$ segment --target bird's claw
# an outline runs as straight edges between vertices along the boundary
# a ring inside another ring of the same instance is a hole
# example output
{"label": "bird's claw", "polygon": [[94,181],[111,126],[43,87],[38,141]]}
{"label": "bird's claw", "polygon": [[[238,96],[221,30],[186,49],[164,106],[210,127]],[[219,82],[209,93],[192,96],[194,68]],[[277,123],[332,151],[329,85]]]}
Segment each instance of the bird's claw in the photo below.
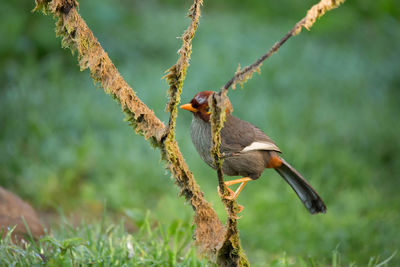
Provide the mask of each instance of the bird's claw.
{"label": "bird's claw", "polygon": [[[245,206],[240,205],[239,203],[238,206],[239,211],[238,209],[237,213],[241,213],[243,211],[244,207]],[[242,216],[238,217],[235,219],[240,219],[241,217]]]}
{"label": "bird's claw", "polygon": [[220,197],[228,200],[233,200],[234,198],[234,196],[235,192],[231,189],[228,187],[226,187],[229,193],[229,195],[223,195],[220,190],[220,187],[218,186],[217,190]]}
{"label": "bird's claw", "polygon": [[231,200],[235,200],[234,192],[230,189],[228,188],[230,195],[224,196],[225,199],[233,201]]}
{"label": "bird's claw", "polygon": [[[236,199],[235,196],[235,192],[231,189],[228,187],[226,187],[229,193],[229,195],[223,195],[220,190],[220,189],[219,185],[217,188],[218,194],[221,198],[223,198],[227,200],[231,200],[231,201]],[[237,214],[242,212],[244,208],[244,206],[237,204],[238,209]],[[241,217],[236,217],[236,219],[240,219],[242,217],[240,216]]]}

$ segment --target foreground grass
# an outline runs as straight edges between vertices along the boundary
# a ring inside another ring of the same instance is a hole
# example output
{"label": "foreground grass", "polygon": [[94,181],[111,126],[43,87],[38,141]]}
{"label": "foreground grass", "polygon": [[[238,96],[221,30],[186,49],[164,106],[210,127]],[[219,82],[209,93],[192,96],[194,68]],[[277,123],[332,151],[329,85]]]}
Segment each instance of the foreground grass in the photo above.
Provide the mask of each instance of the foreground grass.
{"label": "foreground grass", "polygon": [[[109,266],[208,266],[207,262],[197,257],[191,238],[192,226],[180,221],[176,221],[167,226],[151,226],[147,217],[134,232],[127,231],[123,221],[117,224],[107,223],[103,219],[100,223],[87,224],[83,223],[76,228],[65,222],[58,226],[59,228],[41,239],[36,243],[31,241],[23,242],[24,248],[13,243],[9,233],[4,240],[0,241],[0,262],[2,266],[31,266],[36,265],[59,266],[80,266],[84,265]],[[32,239],[27,237],[28,241]]]}
{"label": "foreground grass", "polygon": [[[19,246],[11,240],[12,229],[0,243],[0,266],[39,266],[43,265],[50,266],[118,266],[213,266],[215,265],[198,256],[191,238],[193,226],[178,220],[166,226],[160,224],[152,225],[147,215],[143,222],[137,223],[139,227],[133,231],[127,231],[125,222],[121,220],[118,224],[107,222],[104,218],[99,222],[90,224],[82,223],[77,227],[73,227],[65,221],[58,225],[56,230],[36,242],[29,235]],[[345,265],[341,264],[341,254],[334,249],[331,259],[326,260],[310,258],[293,257],[283,253],[279,256],[272,258],[267,262],[255,264],[254,266],[331,266],[335,267],[346,266],[356,266],[356,264]],[[382,260],[378,257],[371,257],[367,267],[375,267],[389,266],[390,260],[395,256],[395,252],[391,257]]]}

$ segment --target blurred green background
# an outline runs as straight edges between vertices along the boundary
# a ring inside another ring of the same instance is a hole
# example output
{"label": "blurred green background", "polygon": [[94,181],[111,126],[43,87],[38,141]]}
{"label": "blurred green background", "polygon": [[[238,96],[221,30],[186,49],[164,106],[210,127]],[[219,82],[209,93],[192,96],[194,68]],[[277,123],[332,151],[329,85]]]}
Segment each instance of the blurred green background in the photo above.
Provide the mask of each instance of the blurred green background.
{"label": "blurred green background", "polygon": [[[243,88],[229,93],[237,116],[254,123],[275,140],[289,162],[302,172],[324,199],[329,210],[326,215],[310,216],[292,191],[274,171],[265,171],[261,179],[248,185],[239,198],[239,203],[245,206],[239,224],[243,245],[254,266],[264,266],[279,256],[328,259],[335,248],[342,253],[344,262],[365,265],[371,257],[386,258],[400,248],[400,7],[396,0],[365,1],[354,0],[325,15],[309,32],[305,30],[282,47]],[[128,216],[133,221],[142,219],[147,210],[152,210],[153,220],[168,223],[174,220],[191,221],[192,211],[182,198],[177,198],[178,191],[160,160],[159,151],[152,149],[143,137],[136,135],[123,119],[123,115],[117,103],[94,85],[87,71],[80,72],[75,56],[60,47],[60,40],[55,37],[54,22],[51,17],[32,12],[34,1],[23,0],[2,2],[0,33],[0,184],[27,200],[44,215],[53,214],[59,209],[76,218],[97,218],[105,206],[110,217]],[[169,116],[164,112],[167,86],[162,77],[165,70],[175,63],[181,42],[178,38],[190,22],[185,16],[192,1],[81,0],[80,12],[124,77],[142,99],[165,122]],[[188,102],[198,90],[216,90],[231,78],[238,64],[248,65],[265,52],[295,24],[316,1],[219,0],[205,2],[199,28],[194,40],[191,62],[181,101]],[[205,195],[223,217],[224,211],[216,191],[217,181],[215,172],[203,163],[191,143],[189,133],[191,114],[182,111],[177,122],[177,138],[185,157]],[[400,256],[392,260],[393,266],[400,265]]]}

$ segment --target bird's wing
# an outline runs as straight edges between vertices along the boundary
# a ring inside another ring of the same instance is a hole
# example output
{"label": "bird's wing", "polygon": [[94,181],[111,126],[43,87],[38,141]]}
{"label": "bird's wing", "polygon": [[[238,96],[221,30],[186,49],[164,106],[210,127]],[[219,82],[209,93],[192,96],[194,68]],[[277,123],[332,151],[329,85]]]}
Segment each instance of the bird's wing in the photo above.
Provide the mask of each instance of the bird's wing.
{"label": "bird's wing", "polygon": [[267,136],[264,132],[255,126],[248,122],[242,120],[238,118],[228,114],[223,128],[221,131],[221,152],[240,153],[252,151],[257,150],[265,150],[281,152],[272,139]]}

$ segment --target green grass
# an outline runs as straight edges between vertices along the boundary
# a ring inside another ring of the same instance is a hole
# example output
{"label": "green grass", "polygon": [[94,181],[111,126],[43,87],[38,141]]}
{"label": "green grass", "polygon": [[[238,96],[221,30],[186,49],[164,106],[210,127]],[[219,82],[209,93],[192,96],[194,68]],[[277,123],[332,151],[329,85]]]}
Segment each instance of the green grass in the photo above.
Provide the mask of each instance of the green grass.
{"label": "green grass", "polygon": [[[312,28],[291,40],[263,66],[262,71],[240,89],[229,93],[237,116],[252,122],[267,132],[284,152],[284,157],[306,177],[326,201],[328,211],[326,215],[310,216],[290,188],[273,172],[267,170],[258,181],[248,184],[238,200],[245,207],[239,225],[243,245],[253,265],[260,266],[304,261],[308,264],[332,264],[339,256],[331,251],[339,251],[341,266],[357,263],[359,267],[368,265],[372,258],[384,260],[400,249],[400,197],[398,193],[400,166],[400,120],[399,61],[400,31],[399,18],[376,8],[374,15],[359,11],[359,7],[349,1],[342,7],[329,13]],[[54,223],[51,237],[59,243],[78,237],[87,242],[92,240],[82,229],[90,229],[92,236],[100,236],[107,248],[125,249],[121,243],[129,234],[147,244],[146,236],[136,232],[128,233],[113,218],[128,214],[134,225],[144,220],[147,210],[152,210],[151,226],[160,224],[166,229],[177,221],[185,225],[191,224],[192,210],[177,194],[177,190],[160,162],[159,152],[152,149],[142,137],[135,135],[125,122],[119,106],[100,90],[96,90],[87,72],[79,72],[76,61],[67,50],[62,50],[54,34],[54,23],[50,17],[28,13],[34,4],[27,0],[25,5],[6,3],[2,10],[5,23],[0,26],[0,35],[9,37],[0,42],[0,184],[17,193],[42,213],[54,213],[60,206],[68,216],[100,218],[107,202],[107,227],[101,228],[99,223],[84,224],[77,230]],[[165,109],[167,84],[159,78],[176,60],[180,40],[176,39],[189,22],[184,16],[187,7],[163,6],[152,0],[147,4],[106,1],[81,1],[79,10],[120,71],[142,99],[165,122],[168,118]],[[243,67],[262,54],[292,26],[299,17],[285,12],[264,18],[260,9],[255,13],[246,13],[239,9],[214,9],[206,4],[194,42],[191,63],[183,89],[182,102],[189,101],[198,90],[217,89],[231,77],[240,61]],[[189,135],[190,114],[181,112],[177,122],[177,138],[182,151],[204,192],[222,217],[224,210],[216,192],[217,180],[215,172],[206,166],[194,151]],[[117,223],[116,234],[110,239],[99,229],[107,229],[112,223]],[[77,255],[83,255],[87,246],[73,244]],[[48,254],[62,256],[50,241],[43,241],[54,253]],[[400,257],[396,256],[389,263],[395,266],[400,264]],[[162,246],[164,236],[160,235],[158,246]],[[187,226],[186,239],[192,229]],[[65,260],[72,261],[67,252]],[[166,253],[162,259],[169,263]]]}
{"label": "green grass", "polygon": [[[0,266],[186,266],[194,267],[201,266],[215,266],[205,259],[201,260],[197,254],[191,238],[193,226],[180,220],[173,221],[170,225],[160,224],[152,225],[147,214],[143,221],[135,223],[134,230],[127,231],[127,221],[123,220],[116,224],[107,222],[105,218],[95,223],[87,223],[83,222],[77,226],[72,226],[65,221],[57,225],[57,229],[36,242],[29,236],[19,244],[15,244],[11,239],[12,229],[0,242]],[[297,266],[329,266],[336,267],[347,266],[342,263],[341,254],[338,250],[334,250],[330,259],[324,260],[307,257],[294,257],[283,253],[269,262],[268,266],[274,267]],[[368,263],[368,267],[378,267],[387,266],[396,253],[385,259],[371,258]],[[355,261],[348,266],[357,266]]]}
{"label": "green grass", "polygon": [[5,239],[0,241],[0,266],[38,266],[42,265],[51,266],[194,266],[209,266],[206,260],[199,260],[190,238],[193,227],[187,223],[177,219],[169,225],[161,225],[151,226],[147,216],[143,221],[135,224],[136,230],[132,232],[127,231],[123,220],[119,224],[107,223],[105,219],[97,223],[83,223],[77,226],[72,226],[65,222],[58,225],[58,229],[41,239],[36,243],[27,241],[22,247],[11,242],[10,231]]}

